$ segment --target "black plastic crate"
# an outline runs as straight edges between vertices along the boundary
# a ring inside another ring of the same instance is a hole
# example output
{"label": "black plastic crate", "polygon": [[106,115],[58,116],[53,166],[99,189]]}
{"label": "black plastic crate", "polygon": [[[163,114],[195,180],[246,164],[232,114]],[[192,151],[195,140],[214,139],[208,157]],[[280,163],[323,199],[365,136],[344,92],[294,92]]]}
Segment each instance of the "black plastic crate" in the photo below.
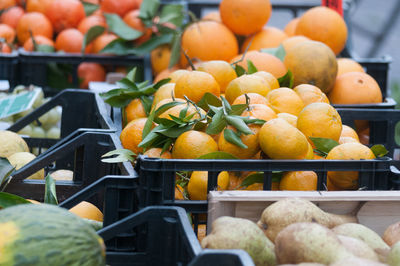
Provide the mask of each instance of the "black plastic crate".
{"label": "black plastic crate", "polygon": [[[28,139],[26,139],[29,147],[45,147],[49,149],[37,157],[32,161],[21,168],[14,173],[5,191],[11,193],[27,198],[43,201],[45,188],[44,180],[38,180],[24,179],[42,169],[45,169],[45,176],[48,172],[62,169],[74,171],[73,181],[57,181],[57,194],[59,202],[63,201],[105,175],[123,175],[134,176],[135,172],[131,164],[127,162],[115,164],[105,163],[101,162],[101,157],[106,153],[113,150],[122,148],[118,139],[112,132],[105,130],[89,131],[81,130],[77,130],[54,145],[49,146],[47,142],[42,142],[38,140],[32,142]],[[99,206],[98,202],[93,203]]]}
{"label": "black plastic crate", "polygon": [[112,265],[200,265],[254,265],[250,257],[244,251],[234,250],[202,250],[189,222],[186,212],[182,208],[176,207],[148,207],[98,231],[99,235],[107,242],[111,240],[117,235],[132,231],[136,233],[133,250],[122,252],[114,251],[108,249],[106,254],[107,264]]}
{"label": "black plastic crate", "polygon": [[136,67],[138,68],[137,73],[140,74],[139,79],[140,81],[147,80],[151,80],[151,70],[149,58],[144,56],[117,56],[93,54],[54,53],[34,52],[28,52],[21,48],[19,50],[19,57],[21,64],[21,75],[19,83],[23,85],[31,85],[31,84],[42,87],[46,94],[50,95],[54,94],[60,90],[60,88],[50,88],[48,82],[48,64],[53,63],[70,65],[72,68],[72,73],[71,82],[77,89],[79,86],[79,79],[77,75],[77,69],[79,64],[83,62],[93,62],[109,66],[112,68],[119,66]]}
{"label": "black plastic crate", "polygon": [[19,81],[18,80],[18,68],[19,60],[18,53],[15,51],[11,52],[13,53],[8,54],[4,53],[0,53],[0,80],[8,80],[10,84],[10,87],[14,87],[14,86],[18,85]]}

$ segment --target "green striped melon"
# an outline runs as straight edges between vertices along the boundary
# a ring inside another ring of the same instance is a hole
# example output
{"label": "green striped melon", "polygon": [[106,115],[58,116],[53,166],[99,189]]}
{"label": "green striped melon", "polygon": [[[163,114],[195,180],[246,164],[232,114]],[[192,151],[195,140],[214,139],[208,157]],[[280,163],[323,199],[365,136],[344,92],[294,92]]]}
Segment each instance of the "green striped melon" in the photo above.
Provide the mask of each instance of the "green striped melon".
{"label": "green striped melon", "polygon": [[0,265],[35,265],[70,266],[74,265],[78,266],[92,266],[105,265],[105,253],[103,240],[99,237],[91,226],[75,215],[64,209],[53,205],[43,204],[23,204],[4,209],[0,211]]}

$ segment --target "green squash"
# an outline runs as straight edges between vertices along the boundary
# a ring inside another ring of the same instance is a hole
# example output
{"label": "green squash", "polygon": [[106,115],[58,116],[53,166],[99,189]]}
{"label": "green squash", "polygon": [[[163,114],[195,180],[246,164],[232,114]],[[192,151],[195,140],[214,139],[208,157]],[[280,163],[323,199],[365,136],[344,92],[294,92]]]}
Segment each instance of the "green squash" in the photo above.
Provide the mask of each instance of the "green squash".
{"label": "green squash", "polygon": [[24,204],[4,209],[0,211],[0,265],[35,265],[70,266],[74,265],[78,266],[92,266],[105,265],[105,254],[104,243],[101,237],[99,237],[91,226],[80,218],[64,209],[53,205],[43,204]]}

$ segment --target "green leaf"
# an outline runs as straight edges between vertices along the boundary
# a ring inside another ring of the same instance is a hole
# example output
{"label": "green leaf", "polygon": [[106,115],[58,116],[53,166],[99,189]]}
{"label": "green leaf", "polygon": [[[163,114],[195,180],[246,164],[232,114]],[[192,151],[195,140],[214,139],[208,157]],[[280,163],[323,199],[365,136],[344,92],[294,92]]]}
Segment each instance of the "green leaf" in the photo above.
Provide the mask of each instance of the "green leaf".
{"label": "green leaf", "polygon": [[87,16],[88,16],[92,15],[95,11],[99,9],[99,5],[94,4],[87,2],[83,0],[84,1],[81,1],[84,7],[86,17]]}
{"label": "green leaf", "polygon": [[151,108],[153,102],[152,98],[151,98],[147,96],[141,96],[140,99],[145,111],[146,115],[148,116],[150,114]]}
{"label": "green leaf", "polygon": [[137,68],[135,67],[127,73],[126,77],[129,81],[134,82],[135,82],[136,78]]}
{"label": "green leaf", "polygon": [[309,137],[312,142],[314,143],[315,149],[318,153],[323,154],[326,156],[330,151],[330,150],[339,145],[340,144],[336,141],[328,138],[323,138]]}
{"label": "green leaf", "polygon": [[206,133],[211,135],[221,133],[227,125],[227,123],[224,117],[224,113],[222,109],[219,110],[219,111],[215,113],[210,124],[208,126],[206,130]]}
{"label": "green leaf", "polygon": [[4,192],[0,192],[0,209],[4,209],[5,208],[10,207],[21,204],[32,204],[31,202],[23,198],[16,195]]}
{"label": "green leaf", "polygon": [[236,64],[234,68],[237,76],[238,77],[242,76],[242,75],[246,74],[246,70],[241,66],[237,64]]}
{"label": "green leaf", "polygon": [[163,7],[161,11],[159,24],[162,24],[168,22],[173,24],[178,27],[181,27],[183,23],[184,15],[183,9],[183,5],[177,4],[168,4]]}
{"label": "green leaf", "polygon": [[223,109],[225,110],[226,114],[230,114],[232,110],[231,107],[231,106],[228,101],[227,101],[225,97],[221,96],[222,104]]}
{"label": "green leaf", "polygon": [[216,96],[215,95],[208,92],[206,92],[201,99],[197,104],[197,106],[198,106],[204,110],[206,111],[210,110],[209,105],[217,107],[223,106],[222,105],[221,99]]}
{"label": "green leaf", "polygon": [[95,39],[102,34],[105,30],[106,29],[102,26],[97,25],[90,28],[85,34],[83,40],[81,51],[81,53],[84,53],[87,46],[89,44]]}
{"label": "green leaf", "polygon": [[56,205],[58,205],[58,202],[56,192],[56,187],[54,179],[48,174],[45,179],[45,188],[44,203]]}
{"label": "green leaf", "polygon": [[142,36],[144,34],[143,33],[128,26],[121,18],[121,17],[116,14],[105,13],[104,15],[108,26],[108,30],[114,33],[119,37],[124,40],[132,41]]}
{"label": "green leaf", "polygon": [[231,154],[226,152],[218,151],[216,152],[212,152],[201,156],[196,159],[238,159],[238,158]]}
{"label": "green leaf", "polygon": [[160,5],[160,2],[157,0],[146,0],[144,1],[143,1],[140,7],[140,18],[152,20],[150,19],[153,19],[156,14],[158,9]]}
{"label": "green leaf", "polygon": [[247,60],[248,69],[247,72],[248,74],[252,74],[258,72],[258,70],[252,62],[251,60]]}
{"label": "green leaf", "polygon": [[129,162],[127,161],[132,162],[135,160],[136,154],[130,150],[128,149],[117,149],[112,151],[105,153],[107,154],[102,155],[102,158],[106,157],[110,157],[116,155],[118,156],[111,158],[101,159],[102,162],[108,163],[112,163]]}
{"label": "green leaf", "polygon": [[14,171],[15,167],[13,167],[10,163],[7,158],[4,158],[0,157],[0,186],[6,181],[13,171]]}
{"label": "green leaf", "polygon": [[286,74],[282,77],[278,78],[278,80],[280,87],[285,87],[292,88],[293,86],[294,78],[292,73],[289,69]]}
{"label": "green leaf", "polygon": [[243,120],[243,117],[233,116],[234,115],[229,115],[225,117],[225,118],[228,124],[233,126],[234,127],[240,132],[246,135],[249,135],[254,134],[253,132],[246,124]]}
{"label": "green leaf", "polygon": [[243,120],[246,124],[251,124],[262,125],[267,121],[260,119],[256,119],[248,117],[244,117]]}
{"label": "green leaf", "polygon": [[43,52],[46,53],[50,53],[55,52],[55,50],[53,46],[41,44],[39,46],[38,44],[35,51]]}
{"label": "green leaf", "polygon": [[274,48],[269,48],[261,49],[261,52],[268,53],[273,55],[280,59],[282,61],[283,61],[286,55],[286,52],[282,44],[278,47]]}
{"label": "green leaf", "polygon": [[374,154],[377,158],[385,156],[388,152],[388,151],[385,147],[385,146],[381,144],[377,144],[375,145],[374,145],[370,148]]}
{"label": "green leaf", "polygon": [[181,35],[178,31],[177,33],[173,35],[171,50],[170,60],[168,66],[170,68],[177,64],[180,58],[181,50]]}
{"label": "green leaf", "polygon": [[224,137],[228,142],[233,144],[241,148],[248,148],[242,141],[238,135],[237,133],[230,129],[225,129],[223,133],[224,135]]}
{"label": "green leaf", "polygon": [[[263,172],[258,172],[248,176],[242,181],[241,186],[246,187],[247,187],[256,183],[264,183],[264,176]],[[272,172],[271,179],[272,182],[279,182],[283,175],[283,172],[279,171],[280,172]]]}
{"label": "green leaf", "polygon": [[230,113],[232,115],[241,115],[248,107],[248,105],[246,104],[236,104],[231,106],[232,110]]}

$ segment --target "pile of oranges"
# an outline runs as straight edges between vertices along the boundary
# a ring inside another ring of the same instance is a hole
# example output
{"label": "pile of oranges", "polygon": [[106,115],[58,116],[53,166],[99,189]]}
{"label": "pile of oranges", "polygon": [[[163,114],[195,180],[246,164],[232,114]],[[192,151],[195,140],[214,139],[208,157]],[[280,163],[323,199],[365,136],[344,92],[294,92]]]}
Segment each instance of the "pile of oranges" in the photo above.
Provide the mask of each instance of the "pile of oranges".
{"label": "pile of oranges", "polygon": [[[11,53],[13,49],[20,47],[29,52],[34,51],[34,43],[32,39],[39,45],[44,45],[52,47],[56,51],[62,51],[68,53],[81,53],[83,43],[85,34],[94,26],[101,26],[107,29],[107,25],[104,13],[111,13],[119,15],[127,25],[145,34],[135,41],[136,45],[142,43],[150,38],[152,31],[146,28],[139,17],[139,10],[142,0],[102,0],[104,1],[95,0],[2,0],[0,4],[0,9],[2,12],[0,18],[0,35],[5,41],[0,43],[0,52],[5,53]],[[78,69],[78,76],[82,79],[81,88],[88,88],[88,81],[104,81],[106,72],[103,66],[93,63],[82,63]],[[86,46],[85,53],[97,54],[108,44],[112,41],[118,38],[114,33],[106,31]],[[84,2],[100,6],[97,10],[90,15],[86,17],[84,6]]]}

